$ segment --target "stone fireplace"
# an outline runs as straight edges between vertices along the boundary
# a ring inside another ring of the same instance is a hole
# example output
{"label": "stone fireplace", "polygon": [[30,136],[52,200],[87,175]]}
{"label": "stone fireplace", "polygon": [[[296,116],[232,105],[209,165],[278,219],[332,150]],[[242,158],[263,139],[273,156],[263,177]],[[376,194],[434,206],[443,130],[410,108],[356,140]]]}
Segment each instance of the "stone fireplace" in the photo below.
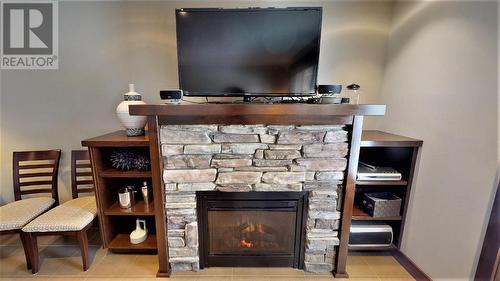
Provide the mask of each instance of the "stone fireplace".
{"label": "stone fireplace", "polygon": [[[348,152],[347,131],[341,125],[305,125],[301,126],[285,125],[163,125],[160,129],[160,137],[163,160],[163,179],[165,184],[169,255],[169,259],[173,271],[199,270],[200,263],[200,245],[197,197],[196,192],[218,191],[223,192],[250,192],[259,194],[265,192],[307,192],[307,209],[303,232],[305,236],[303,246],[303,263],[297,266],[311,272],[324,272],[332,270],[339,240],[337,232],[339,224],[340,214],[337,207],[338,193],[342,191],[342,184],[347,163],[346,156]],[[249,231],[265,228],[257,223],[250,227]],[[282,227],[277,230],[268,230],[278,236],[279,231],[291,231]],[[250,246],[252,242],[246,240],[238,245],[242,247]],[[231,249],[221,249],[222,245],[218,245],[219,252]],[[272,215],[265,220],[273,220]],[[283,250],[291,245],[283,245]],[[218,220],[228,219],[222,216]]]}

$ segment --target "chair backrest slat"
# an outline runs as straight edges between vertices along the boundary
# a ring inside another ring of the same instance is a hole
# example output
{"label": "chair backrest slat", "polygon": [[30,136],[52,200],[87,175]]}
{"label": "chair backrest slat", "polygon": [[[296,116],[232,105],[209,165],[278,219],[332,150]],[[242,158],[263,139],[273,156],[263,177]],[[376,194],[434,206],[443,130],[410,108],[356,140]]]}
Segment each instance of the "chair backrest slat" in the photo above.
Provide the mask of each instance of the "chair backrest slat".
{"label": "chair backrest slat", "polygon": [[91,177],[93,176],[92,172],[78,172],[77,175],[83,177]]}
{"label": "chair backrest slat", "polygon": [[[52,180],[37,180],[39,181],[34,181],[20,182],[19,185],[20,187],[31,186],[37,186],[48,185],[52,185]],[[27,192],[30,190],[21,190],[21,194],[28,194],[31,192]]]}
{"label": "chair backrest slat", "polygon": [[[29,194],[50,193],[52,198],[58,203],[58,172],[61,153],[61,150],[49,150],[45,151],[29,151],[13,152],[13,174],[14,192],[15,200],[21,200],[23,195]],[[25,189],[28,185],[30,189]],[[48,184],[49,188],[46,187]]]}
{"label": "chair backrest slat", "polygon": [[32,189],[24,190],[22,191],[22,195],[28,194],[32,194],[47,193],[51,193],[52,189],[50,188],[35,188],[37,189]]}
{"label": "chair backrest slat", "polygon": [[93,180],[77,180],[76,183],[78,185],[93,185]]}
{"label": "chair backrest slat", "polygon": [[40,169],[49,168],[53,168],[53,164],[29,164],[20,166],[19,167],[20,170],[29,169]]}
{"label": "chair backrest slat", "polygon": [[50,172],[36,172],[38,173],[33,173],[19,174],[19,177],[22,178],[40,177],[51,177],[52,175],[52,173]]}
{"label": "chair backrest slat", "polygon": [[93,179],[92,168],[91,166],[89,152],[86,150],[73,150],[71,156],[71,167],[72,189],[72,198],[78,198],[78,193],[89,193],[95,191]]}
{"label": "chair backrest slat", "polygon": [[79,188],[78,191],[80,193],[88,193],[95,192],[95,190],[92,186],[92,188]]}

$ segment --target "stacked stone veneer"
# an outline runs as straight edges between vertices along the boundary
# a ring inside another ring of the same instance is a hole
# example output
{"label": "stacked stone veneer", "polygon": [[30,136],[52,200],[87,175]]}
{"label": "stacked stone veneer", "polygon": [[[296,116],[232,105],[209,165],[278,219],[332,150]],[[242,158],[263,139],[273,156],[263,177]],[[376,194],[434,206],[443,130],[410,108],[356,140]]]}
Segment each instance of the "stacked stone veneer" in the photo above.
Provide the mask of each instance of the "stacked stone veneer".
{"label": "stacked stone veneer", "polygon": [[165,183],[169,254],[171,266],[174,271],[199,270],[198,234],[195,192],[216,190],[233,192],[262,191],[309,191],[309,195],[306,238],[305,269],[312,272],[332,271],[335,254],[335,247],[339,242],[337,232],[340,215],[337,209],[337,189],[341,188],[347,161],[346,157],[348,150],[347,133],[342,126],[327,126],[323,125],[305,126],[247,125],[167,125],[161,127],[161,141],[164,166],[163,177]]}

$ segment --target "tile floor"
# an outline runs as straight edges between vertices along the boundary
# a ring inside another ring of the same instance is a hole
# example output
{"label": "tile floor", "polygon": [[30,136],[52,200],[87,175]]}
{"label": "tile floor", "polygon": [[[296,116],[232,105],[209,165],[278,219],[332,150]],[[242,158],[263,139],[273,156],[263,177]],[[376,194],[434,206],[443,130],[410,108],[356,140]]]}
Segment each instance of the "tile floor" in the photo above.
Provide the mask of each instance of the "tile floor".
{"label": "tile floor", "polygon": [[[80,252],[75,239],[71,237],[58,237],[48,236],[39,238],[40,264],[40,272],[34,276],[26,269],[23,249],[18,236],[5,235],[0,237],[0,280],[47,280],[54,281],[77,280],[139,280],[154,280],[157,269],[157,255],[120,255],[111,253],[101,247],[98,230],[91,229],[89,236],[91,260],[90,269],[86,272],[82,272]],[[199,272],[188,272],[174,273],[169,280],[196,281],[270,281],[303,280],[323,281],[335,279],[329,274],[310,274],[302,271],[289,268],[210,268]],[[347,264],[350,280],[382,280],[387,281],[414,280],[396,260],[390,256],[358,254],[349,256]]]}

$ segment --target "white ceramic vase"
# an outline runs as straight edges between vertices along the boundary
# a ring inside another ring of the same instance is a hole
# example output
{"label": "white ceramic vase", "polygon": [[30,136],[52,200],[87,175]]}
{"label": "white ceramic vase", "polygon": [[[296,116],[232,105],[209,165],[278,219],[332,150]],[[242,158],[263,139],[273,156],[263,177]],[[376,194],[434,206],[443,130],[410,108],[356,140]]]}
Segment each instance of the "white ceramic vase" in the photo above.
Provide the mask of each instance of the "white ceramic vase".
{"label": "white ceramic vase", "polygon": [[[141,219],[137,219],[136,222],[136,228],[130,235],[130,240],[131,244],[137,244],[141,243],[147,239],[148,233],[146,226],[146,221]],[[142,228],[141,226],[142,223]]]}
{"label": "white ceramic vase", "polygon": [[139,93],[135,92],[134,84],[129,84],[129,92],[124,94],[124,100],[117,106],[116,111],[118,118],[123,125],[126,129],[127,136],[137,136],[144,135],[145,131],[144,128],[146,124],[147,120],[147,116],[131,116],[129,113],[129,105],[146,104],[142,99],[142,97]]}

